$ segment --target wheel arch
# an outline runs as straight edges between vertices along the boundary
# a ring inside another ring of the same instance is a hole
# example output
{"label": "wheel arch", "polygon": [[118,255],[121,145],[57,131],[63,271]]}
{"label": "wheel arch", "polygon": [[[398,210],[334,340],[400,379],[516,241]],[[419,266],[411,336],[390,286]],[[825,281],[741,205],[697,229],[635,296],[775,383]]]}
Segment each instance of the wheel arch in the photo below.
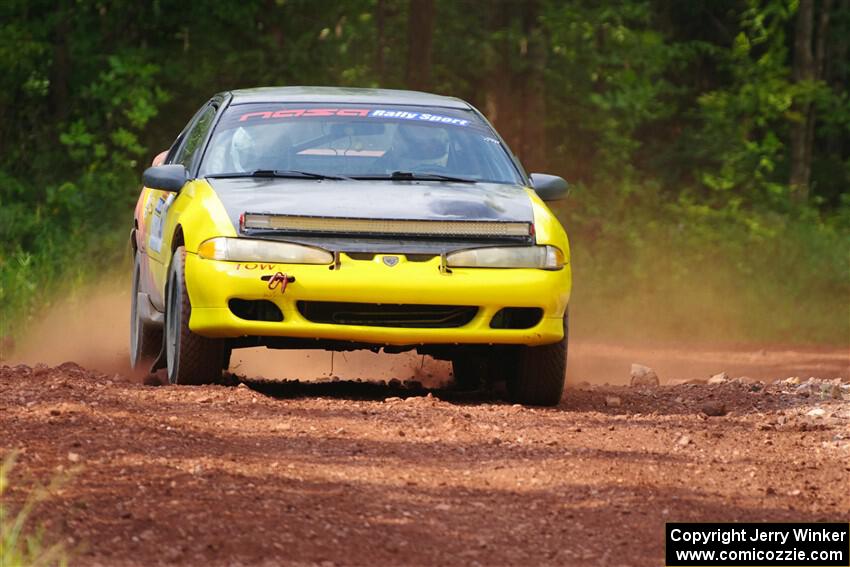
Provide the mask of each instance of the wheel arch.
{"label": "wheel arch", "polygon": [[170,251],[173,259],[173,255],[177,248],[181,246],[185,246],[185,238],[183,228],[181,224],[177,224],[174,231],[171,241],[171,247]]}
{"label": "wheel arch", "polygon": [[169,291],[171,267],[174,261],[176,250],[182,246],[185,246],[185,237],[182,225],[178,223],[175,227],[171,240],[170,249],[170,257],[166,266],[167,269],[163,289],[163,297],[165,303],[167,299]]}

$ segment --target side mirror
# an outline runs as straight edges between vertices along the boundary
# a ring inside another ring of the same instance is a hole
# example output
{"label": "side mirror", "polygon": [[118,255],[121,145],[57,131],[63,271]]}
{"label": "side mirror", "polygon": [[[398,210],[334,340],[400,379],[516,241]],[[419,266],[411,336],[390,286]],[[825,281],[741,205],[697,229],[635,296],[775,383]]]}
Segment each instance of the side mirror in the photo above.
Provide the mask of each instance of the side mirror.
{"label": "side mirror", "polygon": [[561,177],[552,175],[537,173],[532,173],[530,176],[532,187],[542,200],[549,201],[561,200],[567,197],[569,190],[568,183]]}
{"label": "side mirror", "polygon": [[180,164],[170,164],[150,167],[145,170],[142,177],[144,186],[154,189],[172,192],[178,192],[187,181],[187,173],[184,165]]}

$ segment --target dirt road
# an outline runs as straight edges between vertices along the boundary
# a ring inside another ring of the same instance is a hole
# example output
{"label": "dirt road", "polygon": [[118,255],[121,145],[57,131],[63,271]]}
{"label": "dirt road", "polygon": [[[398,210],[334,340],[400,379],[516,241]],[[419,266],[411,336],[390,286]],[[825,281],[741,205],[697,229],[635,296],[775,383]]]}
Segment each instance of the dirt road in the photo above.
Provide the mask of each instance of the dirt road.
{"label": "dirt road", "polygon": [[[91,372],[71,363],[53,367],[0,367],[0,451],[19,450],[10,503],[20,503],[32,481],[45,482],[62,470],[76,473],[37,513],[51,537],[64,540],[76,553],[72,564],[90,566],[215,565],[561,565],[649,566],[661,564],[665,521],[847,521],[850,500],[850,391],[823,382],[802,396],[798,385],[764,385],[747,381],[653,387],[573,385],[557,409],[530,409],[493,401],[484,394],[453,394],[354,382],[251,384],[192,388],[145,385],[122,374]],[[833,361],[846,361],[846,355],[833,353]]]}

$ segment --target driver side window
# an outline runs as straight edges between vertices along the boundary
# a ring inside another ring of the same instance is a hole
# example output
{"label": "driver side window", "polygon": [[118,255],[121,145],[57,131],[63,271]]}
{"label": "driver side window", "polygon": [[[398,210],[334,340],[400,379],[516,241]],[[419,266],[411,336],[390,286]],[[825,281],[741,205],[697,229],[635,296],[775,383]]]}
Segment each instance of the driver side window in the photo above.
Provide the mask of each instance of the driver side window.
{"label": "driver side window", "polygon": [[199,158],[203,143],[206,138],[216,113],[216,108],[212,106],[208,106],[199,117],[193,126],[187,133],[182,146],[175,157],[174,163],[179,163],[184,165],[188,171],[192,171],[197,159]]}

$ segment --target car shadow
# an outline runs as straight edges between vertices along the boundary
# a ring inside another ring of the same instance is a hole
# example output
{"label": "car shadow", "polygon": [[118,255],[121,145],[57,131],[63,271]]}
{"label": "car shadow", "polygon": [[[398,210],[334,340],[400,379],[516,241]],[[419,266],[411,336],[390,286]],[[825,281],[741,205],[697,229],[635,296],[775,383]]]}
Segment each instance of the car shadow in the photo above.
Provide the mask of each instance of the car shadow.
{"label": "car shadow", "polygon": [[[574,387],[568,384],[561,402],[557,406],[535,408],[539,412],[590,412],[610,416],[632,417],[658,415],[705,415],[707,407],[722,408],[722,415],[746,415],[785,409],[808,402],[797,397],[776,390],[768,391],[762,386],[755,388],[749,384],[730,384],[718,385],[694,384],[640,388],[625,386],[610,386]],[[369,401],[383,401],[389,398],[406,398],[431,396],[441,401],[454,404],[480,404],[513,405],[507,398],[504,383],[473,391],[457,389],[451,386],[444,388],[428,388],[415,381],[368,381],[335,379],[330,381],[270,380],[231,376],[226,384],[233,386],[241,383],[261,394],[275,399],[316,398],[327,398]]]}
{"label": "car shadow", "polygon": [[491,403],[500,401],[498,390],[479,390],[471,391],[452,388],[427,388],[414,381],[403,382],[396,380],[378,382],[347,380],[339,380],[312,382],[297,380],[289,380],[273,381],[248,378],[240,378],[240,382],[257,392],[270,397],[282,399],[319,397],[369,401],[380,401],[395,397],[403,399],[430,395],[442,401],[457,403]]}

